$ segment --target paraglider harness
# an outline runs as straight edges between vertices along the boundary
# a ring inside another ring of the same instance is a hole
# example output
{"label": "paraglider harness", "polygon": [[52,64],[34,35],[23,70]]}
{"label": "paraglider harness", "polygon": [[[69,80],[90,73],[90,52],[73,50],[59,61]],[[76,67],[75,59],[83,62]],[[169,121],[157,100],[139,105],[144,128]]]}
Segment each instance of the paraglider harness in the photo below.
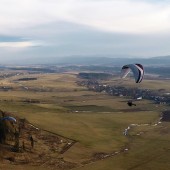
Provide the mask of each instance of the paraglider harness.
{"label": "paraglider harness", "polygon": [[127,105],[131,107],[131,106],[135,106],[137,105],[132,102],[132,101],[128,101],[127,104]]}

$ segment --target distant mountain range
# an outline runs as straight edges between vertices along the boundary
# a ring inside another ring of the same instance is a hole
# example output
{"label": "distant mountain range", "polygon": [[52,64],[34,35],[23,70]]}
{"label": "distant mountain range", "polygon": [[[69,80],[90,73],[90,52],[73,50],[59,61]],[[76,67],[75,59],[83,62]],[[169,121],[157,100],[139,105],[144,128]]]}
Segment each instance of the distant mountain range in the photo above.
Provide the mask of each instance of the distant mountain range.
{"label": "distant mountain range", "polygon": [[[14,63],[1,65],[0,68],[8,68],[16,70],[25,70],[42,72],[51,73],[69,71],[77,71],[81,72],[88,71],[92,72],[111,73],[117,73],[119,74],[123,65],[133,63],[139,63],[143,65],[145,69],[145,74],[154,74],[158,75],[162,77],[170,78],[170,56],[155,57],[149,58],[136,58],[128,57],[112,58],[109,56],[105,57],[99,56],[90,56],[86,57],[80,56],[72,56],[68,57],[48,58],[43,57],[45,58],[37,59],[39,58],[34,58],[34,60],[23,60],[19,62],[15,61]],[[23,67],[15,67],[18,66],[20,65]]]}
{"label": "distant mountain range", "polygon": [[[97,65],[114,66],[120,66],[125,64],[134,63],[140,63],[146,65],[164,66],[170,65],[170,56],[154,57],[150,58],[128,57],[114,57],[108,56],[104,57],[100,56],[99,57],[95,56],[87,56],[89,57],[83,56],[76,56],[72,57],[73,56],[69,57],[57,58],[51,63],[55,64],[54,63],[62,65]],[[50,63],[50,60],[49,61]]]}
{"label": "distant mountain range", "polygon": [[116,56],[118,57],[106,56],[79,56],[61,57],[38,57],[30,58],[19,60],[20,59],[8,63],[7,61],[7,64],[25,65],[34,64],[42,64],[65,65],[93,65],[112,66],[121,66],[125,64],[134,63],[140,63],[145,65],[160,66],[170,66],[170,55],[168,56],[164,56],[148,58],[130,57]]}

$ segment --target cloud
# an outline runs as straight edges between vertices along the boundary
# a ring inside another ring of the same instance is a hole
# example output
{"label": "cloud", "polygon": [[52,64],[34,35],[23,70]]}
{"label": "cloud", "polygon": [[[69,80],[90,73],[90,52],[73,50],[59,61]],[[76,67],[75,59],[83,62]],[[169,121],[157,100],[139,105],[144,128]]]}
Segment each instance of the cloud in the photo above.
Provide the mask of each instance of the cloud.
{"label": "cloud", "polygon": [[19,58],[33,56],[45,56],[50,57],[76,55],[89,55],[126,54],[139,56],[144,55],[144,56],[165,55],[170,53],[169,47],[170,41],[170,21],[170,2],[167,0],[157,1],[159,0],[21,0],[1,0],[0,11],[0,54],[9,58]]}
{"label": "cloud", "polygon": [[23,41],[19,42],[0,42],[0,48],[4,47],[11,48],[22,48],[35,47],[41,45],[37,42],[26,41]]}
{"label": "cloud", "polygon": [[151,1],[139,0],[74,0],[51,0],[47,1],[43,0],[1,0],[0,11],[0,32],[6,32],[10,33],[11,29],[21,28],[27,29],[43,24],[60,21],[71,22],[78,24],[86,25],[90,27],[104,31],[116,32],[137,33],[150,33],[163,32],[169,31],[170,27],[169,16],[170,18],[170,4],[168,1],[156,2]]}
{"label": "cloud", "polygon": [[139,33],[153,33],[160,32],[169,31],[170,25],[169,21],[170,11],[170,6],[167,6],[167,4],[149,3],[145,1],[136,1],[128,0],[110,1],[109,0],[103,1],[88,1],[90,0],[85,1],[79,0],[78,4],[70,9],[70,19],[71,21],[87,25],[101,30],[113,32]]}

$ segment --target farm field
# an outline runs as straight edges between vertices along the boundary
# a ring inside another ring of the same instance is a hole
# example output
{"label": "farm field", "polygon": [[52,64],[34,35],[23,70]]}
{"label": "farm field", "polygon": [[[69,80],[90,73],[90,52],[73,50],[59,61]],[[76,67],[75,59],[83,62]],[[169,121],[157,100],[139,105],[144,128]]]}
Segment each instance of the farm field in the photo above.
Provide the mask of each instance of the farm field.
{"label": "farm field", "polygon": [[[69,139],[75,141],[75,144],[70,147],[67,151],[61,154],[51,153],[51,158],[55,157],[74,164],[74,166],[63,166],[50,165],[49,160],[44,160],[44,164],[37,166],[32,166],[31,161],[26,164],[19,164],[15,165],[15,162],[7,162],[2,160],[2,164],[0,164],[0,169],[10,170],[14,168],[19,170],[22,169],[28,170],[41,169],[55,169],[100,170],[113,169],[117,170],[136,169],[169,169],[170,141],[170,126],[168,122],[159,122],[161,112],[169,107],[165,105],[157,105],[150,101],[145,100],[137,101],[137,106],[133,107],[129,107],[126,103],[128,99],[123,97],[118,97],[110,96],[104,93],[98,93],[91,91],[84,87],[78,86],[76,82],[81,79],[77,78],[77,73],[56,73],[30,74],[26,72],[20,75],[16,74],[10,77],[0,79],[0,109],[4,111],[9,112],[20,118],[24,118],[36,127],[49,132]],[[158,89],[162,89],[169,90],[169,80],[165,85],[159,80],[148,80],[139,88]],[[129,131],[127,136],[123,135],[124,129],[130,127]],[[35,143],[35,150],[32,151],[38,153],[39,145]],[[113,80],[104,82],[112,85],[116,82]],[[120,84],[132,86],[126,80]],[[22,80],[25,78],[34,78],[29,80]]]}

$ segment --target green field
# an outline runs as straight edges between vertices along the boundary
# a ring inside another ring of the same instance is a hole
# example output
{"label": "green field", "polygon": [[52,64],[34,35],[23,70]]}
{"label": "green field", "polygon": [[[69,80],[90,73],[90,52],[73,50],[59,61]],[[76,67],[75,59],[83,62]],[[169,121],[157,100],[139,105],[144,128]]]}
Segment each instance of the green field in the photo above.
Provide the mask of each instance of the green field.
{"label": "green field", "polygon": [[[153,126],[159,120],[160,114],[163,109],[168,108],[168,106],[157,106],[150,101],[143,100],[136,102],[137,106],[134,108],[127,107],[127,98],[109,96],[103,93],[98,93],[90,91],[84,87],[76,85],[77,78],[76,74],[64,73],[66,74],[34,74],[30,75],[26,73],[25,74],[0,80],[1,86],[9,86],[14,89],[7,91],[0,91],[0,109],[5,111],[14,113],[16,116],[25,118],[33,124],[42,129],[47,130],[77,141],[78,142],[62,155],[63,159],[77,164],[77,170],[107,170],[154,169],[170,169],[170,135],[170,125],[167,123],[163,123]],[[166,85],[161,82],[147,81],[141,85],[141,88],[157,89],[164,88],[169,90],[168,81]],[[121,151],[121,149],[128,147],[128,151],[119,153],[119,154],[100,160],[101,159],[95,159],[94,155],[102,153],[107,154]],[[146,126],[135,126],[130,129],[128,136],[123,136],[123,130],[132,124],[149,124]],[[16,165],[15,169],[26,169],[34,170],[35,168],[29,165]],[[17,79],[25,77],[34,77],[38,80],[26,81],[17,81]],[[13,165],[3,163],[0,167],[6,170],[13,168]],[[36,167],[37,169],[48,168],[43,166],[41,167]],[[114,81],[104,82],[107,83],[114,84]]]}

